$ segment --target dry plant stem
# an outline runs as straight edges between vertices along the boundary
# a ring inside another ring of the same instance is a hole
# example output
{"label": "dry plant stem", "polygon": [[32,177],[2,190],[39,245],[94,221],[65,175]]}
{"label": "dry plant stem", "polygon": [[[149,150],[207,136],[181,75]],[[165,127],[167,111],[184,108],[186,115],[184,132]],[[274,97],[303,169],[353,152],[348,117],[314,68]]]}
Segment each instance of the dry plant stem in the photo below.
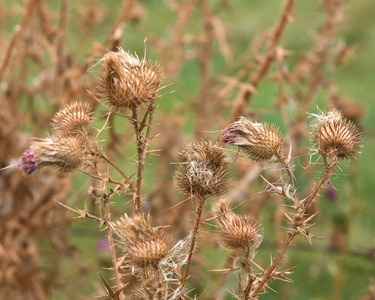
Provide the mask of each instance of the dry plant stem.
{"label": "dry plant stem", "polygon": [[324,158],[325,162],[324,163],[324,168],[322,176],[320,179],[318,184],[314,192],[304,207],[300,209],[299,213],[299,217],[303,217],[304,214],[308,208],[316,198],[323,185],[329,182],[330,176],[331,176],[334,169],[337,164],[338,160],[336,153],[332,153],[334,154],[331,154],[329,163],[327,163],[327,158]]}
{"label": "dry plant stem", "polygon": [[203,133],[202,128],[205,128],[204,124],[204,120],[207,118],[206,113],[207,107],[208,93],[210,89],[210,63],[212,51],[212,45],[214,32],[212,26],[212,17],[208,1],[206,0],[200,0],[199,3],[203,17],[204,33],[204,39],[201,46],[200,56],[199,61],[200,67],[201,83],[200,92],[197,105],[198,105],[197,110],[198,109],[197,115],[196,134],[198,137],[202,137]]}
{"label": "dry plant stem", "polygon": [[[61,3],[60,13],[59,18],[59,26],[57,34],[55,52],[56,50],[56,58],[59,58],[63,56],[63,51],[62,47],[64,42],[66,29],[67,22],[67,18],[68,0],[62,0]],[[59,59],[56,60],[55,70],[55,74],[56,78],[59,78],[58,74],[61,74],[63,67],[62,62],[63,64],[63,60]]]}
{"label": "dry plant stem", "polygon": [[268,280],[270,280],[275,269],[284,257],[287,249],[291,245],[292,241],[297,234],[298,236],[298,231],[294,230],[291,230],[288,234],[286,239],[276,258],[274,259],[270,265],[263,274],[261,280],[256,287],[252,292],[249,297],[257,297],[258,295],[263,289]]}
{"label": "dry plant stem", "polygon": [[[317,35],[322,37],[324,41],[323,47],[317,50],[315,56],[317,58],[317,62],[313,64],[312,77],[310,84],[306,92],[302,99],[301,106],[301,111],[306,111],[312,100],[314,95],[321,85],[323,80],[322,75],[322,69],[325,62],[329,53],[328,53],[331,46],[331,41],[335,35],[337,30],[337,21],[335,15],[339,11],[340,7],[339,3],[335,0],[327,0],[325,6],[327,13],[327,19],[325,23],[320,30],[320,33]],[[304,113],[300,113],[301,117]]]}
{"label": "dry plant stem", "polygon": [[337,164],[337,158],[336,153],[332,153],[328,163],[325,157],[323,174],[308,201],[304,207],[301,205],[298,207],[297,212],[293,220],[293,226],[289,232],[284,243],[277,256],[271,263],[264,273],[260,281],[256,287],[252,292],[250,296],[255,297],[262,291],[266,284],[272,277],[273,273],[275,269],[283,259],[285,255],[286,251],[291,244],[295,236],[299,234],[298,226],[299,227],[304,224],[300,220],[304,218],[304,214],[307,209],[312,203],[316,198],[323,185],[329,182],[330,177],[334,169]]}
{"label": "dry plant stem", "polygon": [[130,180],[122,171],[119,167],[108,158],[105,154],[101,153],[101,157],[116,169],[123,177],[126,181],[134,195],[136,193],[136,189],[134,188],[133,184]]}
{"label": "dry plant stem", "polygon": [[164,57],[162,65],[164,66],[166,70],[171,71],[179,70],[178,69],[183,60],[181,58],[181,47],[183,35],[183,30],[190,17],[192,9],[193,9],[196,1],[194,0],[186,0],[181,4],[180,4],[178,9],[177,14],[176,22],[174,28],[175,28],[172,40],[168,48],[169,49],[168,54]]}
{"label": "dry plant stem", "polygon": [[192,231],[192,239],[187,260],[186,265],[182,279],[179,287],[181,292],[184,287],[185,286],[188,274],[189,267],[191,260],[196,244],[198,233],[199,228],[201,221],[201,217],[204,205],[206,199],[198,196],[199,197],[199,201],[196,208],[195,217],[194,223]]}
{"label": "dry plant stem", "polygon": [[276,155],[276,156],[279,161],[283,166],[285,169],[287,173],[289,178],[292,185],[294,197],[295,201],[296,199],[296,204],[300,204],[298,203],[300,202],[298,197],[297,190],[294,179],[294,176],[292,172],[290,164],[286,160],[284,156],[279,152]]}
{"label": "dry plant stem", "polygon": [[111,41],[111,50],[113,51],[117,51],[120,44],[123,32],[123,30],[132,12],[132,10],[137,1],[135,0],[123,0],[121,7],[120,14],[114,25],[111,30],[107,39]]}
{"label": "dry plant stem", "polygon": [[[137,108],[132,108],[132,116],[131,121],[134,127],[135,134],[136,138],[138,157],[138,164],[137,177],[135,201],[135,213],[139,215],[141,211],[142,199],[141,191],[142,187],[142,174],[145,163],[144,161],[147,153],[147,147],[150,137],[151,130],[153,117],[154,107],[152,102],[148,108],[141,123],[138,123],[138,117]],[[145,135],[141,132],[146,126],[147,128]],[[147,123],[147,119],[148,117],[148,125]]]}
{"label": "dry plant stem", "polygon": [[251,265],[250,252],[250,248],[247,248],[246,251],[246,256],[247,270],[246,270],[248,274],[247,284],[244,293],[244,300],[248,299],[252,286],[254,279],[251,273]]}
{"label": "dry plant stem", "polygon": [[[277,46],[280,40],[286,26],[290,18],[291,12],[294,4],[296,0],[287,0],[283,12],[279,21],[269,42],[267,48],[265,55],[262,61],[260,66],[258,67],[257,72],[252,80],[250,80],[250,84],[255,88],[257,87],[267,72],[271,64],[274,59]],[[240,102],[235,104],[232,111],[230,124],[237,120],[238,116],[242,115],[246,104],[250,101],[253,94],[249,89],[240,100]]]}
{"label": "dry plant stem", "polygon": [[114,243],[112,229],[109,223],[110,214],[108,201],[106,199],[105,208],[105,220],[106,226],[107,236],[109,243],[111,255],[112,262],[114,270],[116,285],[117,290],[120,290],[122,286],[121,285],[120,277],[117,265],[117,260],[116,256]]}

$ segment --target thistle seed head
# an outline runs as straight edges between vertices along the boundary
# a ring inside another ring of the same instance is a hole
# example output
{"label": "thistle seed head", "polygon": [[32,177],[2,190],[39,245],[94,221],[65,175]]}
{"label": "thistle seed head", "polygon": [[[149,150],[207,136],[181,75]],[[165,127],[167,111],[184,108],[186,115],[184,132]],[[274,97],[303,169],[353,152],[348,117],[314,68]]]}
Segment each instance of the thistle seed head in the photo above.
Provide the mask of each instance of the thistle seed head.
{"label": "thistle seed head", "polygon": [[117,223],[116,227],[119,233],[122,238],[128,241],[135,241],[139,240],[148,239],[156,233],[155,229],[151,226],[150,221],[145,219],[142,215],[137,215],[130,219],[126,214]]}
{"label": "thistle seed head", "polygon": [[68,136],[66,137],[57,137],[47,138],[42,141],[37,141],[32,144],[29,150],[24,153],[19,160],[17,166],[24,172],[29,175],[37,169],[47,166],[51,166],[57,170],[59,174],[64,175],[69,173],[77,169],[82,165],[84,157],[81,140],[77,137],[73,136]]}
{"label": "thistle seed head", "polygon": [[247,250],[251,249],[253,250],[257,248],[261,242],[262,238],[260,226],[253,218],[249,218],[245,216],[238,216],[233,213],[230,209],[228,201],[222,199],[214,204],[212,211],[217,218],[219,226],[219,239],[221,244],[225,247],[231,249],[240,249]]}
{"label": "thistle seed head", "polygon": [[179,169],[176,174],[177,185],[182,193],[198,195],[204,198],[210,196],[216,196],[224,194],[228,189],[229,180],[225,160],[226,156],[220,146],[202,140],[189,145],[179,153],[183,158],[183,162],[180,164]]}
{"label": "thistle seed head", "polygon": [[155,100],[158,88],[164,76],[164,70],[156,63],[152,63],[144,61],[140,61],[138,57],[131,55],[120,48],[118,52],[110,51],[104,56],[100,81],[99,88],[104,96],[112,107],[116,110],[124,110],[127,108],[133,108],[150,103]]}
{"label": "thistle seed head", "polygon": [[316,122],[313,123],[311,133],[314,146],[319,153],[324,157],[335,153],[339,159],[348,159],[355,156],[362,143],[362,135],[358,127],[352,122],[343,117],[340,111],[336,109],[333,109],[327,113],[320,111],[315,115],[311,115],[316,118]]}
{"label": "thistle seed head", "polygon": [[160,261],[164,259],[167,255],[169,251],[170,247],[168,243],[164,240],[162,236],[156,234],[152,239],[148,240],[143,240],[132,243],[129,247],[127,253],[127,258],[130,264],[140,268],[144,268],[155,267],[155,268],[159,265]]}
{"label": "thistle seed head", "polygon": [[139,215],[132,218],[130,218],[126,215],[120,219],[116,226],[117,231],[125,248],[126,253],[126,257],[130,264],[136,267],[142,268],[157,267],[161,260],[166,257],[170,248],[169,238],[158,228],[151,227],[150,221]]}
{"label": "thistle seed head", "polygon": [[57,136],[78,135],[82,134],[91,123],[93,114],[92,109],[89,105],[85,103],[74,102],[67,105],[55,113],[51,121],[51,126],[53,135]]}
{"label": "thistle seed head", "polygon": [[271,159],[276,154],[280,152],[282,145],[282,137],[278,129],[272,125],[271,126],[260,123],[252,123],[242,116],[239,120],[229,125],[224,131],[222,135],[222,143],[224,146],[233,145],[238,147],[244,151],[254,161],[266,161]]}

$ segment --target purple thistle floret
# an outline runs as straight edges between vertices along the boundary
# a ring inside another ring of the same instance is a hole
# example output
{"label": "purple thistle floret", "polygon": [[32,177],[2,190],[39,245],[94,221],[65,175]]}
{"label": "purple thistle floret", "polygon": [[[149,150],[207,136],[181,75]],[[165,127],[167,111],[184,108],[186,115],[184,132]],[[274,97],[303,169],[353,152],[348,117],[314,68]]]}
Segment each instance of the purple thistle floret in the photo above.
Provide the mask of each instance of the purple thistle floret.
{"label": "purple thistle floret", "polygon": [[237,129],[236,126],[229,126],[223,131],[221,141],[223,146],[225,147],[229,145],[233,145],[234,144],[233,140],[235,136],[235,133]]}
{"label": "purple thistle floret", "polygon": [[17,167],[21,169],[22,171],[28,175],[32,174],[38,167],[38,163],[39,159],[34,157],[36,156],[35,155],[34,150],[30,149],[29,149],[21,156],[17,164]]}
{"label": "purple thistle floret", "polygon": [[106,239],[102,238],[98,240],[97,241],[95,247],[96,245],[96,251],[99,252],[106,252],[108,251],[110,247],[108,241]]}

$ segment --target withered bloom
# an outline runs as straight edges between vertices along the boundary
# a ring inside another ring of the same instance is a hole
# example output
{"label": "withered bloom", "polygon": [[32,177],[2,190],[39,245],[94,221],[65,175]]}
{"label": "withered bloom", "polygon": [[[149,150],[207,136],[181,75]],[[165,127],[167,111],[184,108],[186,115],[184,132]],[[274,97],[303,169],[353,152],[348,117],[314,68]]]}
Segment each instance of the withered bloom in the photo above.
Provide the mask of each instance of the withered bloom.
{"label": "withered bloom", "polygon": [[119,234],[121,239],[121,243],[125,246],[126,258],[129,263],[134,266],[143,269],[158,267],[159,263],[166,257],[170,249],[170,244],[167,235],[159,229],[152,227],[149,221],[142,216],[136,216],[133,218],[129,218],[126,215],[120,219],[116,226],[117,231]]}
{"label": "withered bloom", "polygon": [[333,109],[327,113],[320,111],[318,115],[311,115],[316,117],[316,121],[312,126],[311,134],[313,139],[314,148],[324,157],[328,155],[335,154],[339,158],[344,159],[348,159],[355,156],[361,146],[362,140],[362,136],[360,130],[355,124],[343,117],[340,111],[336,109]]}
{"label": "withered bloom", "polygon": [[222,143],[224,146],[233,145],[238,147],[244,151],[253,161],[266,161],[271,159],[273,155],[280,153],[282,145],[282,137],[277,128],[261,123],[252,123],[242,116],[239,120],[229,125],[224,131],[222,135]]}
{"label": "withered bloom", "polygon": [[217,144],[213,144],[202,140],[189,145],[179,153],[183,156],[183,161],[180,165],[179,169],[176,174],[178,188],[185,194],[193,194],[201,196],[203,198],[210,196],[216,196],[224,194],[228,189],[228,184],[229,180],[225,160],[226,156],[222,149]]}
{"label": "withered bloom", "polygon": [[241,249],[245,250],[254,249],[258,247],[262,239],[262,235],[259,233],[261,232],[259,224],[252,218],[248,218],[245,216],[238,216],[233,213],[230,209],[229,204],[226,200],[221,199],[221,200],[215,203],[212,210],[213,214],[217,217],[217,220],[219,224],[219,239],[222,245],[227,248],[232,249]]}
{"label": "withered bloom", "polygon": [[91,124],[93,112],[91,107],[87,104],[76,102],[71,103],[73,104],[68,104],[57,112],[54,115],[51,121],[51,126],[53,135],[61,135],[59,136],[68,135],[77,135],[81,134],[85,132],[87,127]]}
{"label": "withered bloom", "polygon": [[164,70],[156,63],[145,62],[145,60],[141,61],[136,57],[126,52],[120,48],[118,52],[110,51],[104,56],[99,87],[103,95],[115,110],[123,110],[127,108],[134,108],[144,104],[148,104],[155,100],[159,86],[164,76]]}
{"label": "withered bloom", "polygon": [[37,169],[47,166],[51,166],[57,170],[59,174],[64,175],[76,170],[82,165],[84,157],[81,140],[77,137],[73,136],[69,136],[65,137],[57,137],[47,138],[42,141],[37,141],[32,144],[29,150],[28,150],[22,155],[17,164],[20,169],[29,175]]}
{"label": "withered bloom", "polygon": [[157,235],[150,237],[150,240],[143,240],[134,242],[130,244],[127,253],[127,259],[131,264],[140,268],[144,268],[157,267],[162,260],[166,257],[170,248],[169,244],[165,240],[163,237],[164,236]]}

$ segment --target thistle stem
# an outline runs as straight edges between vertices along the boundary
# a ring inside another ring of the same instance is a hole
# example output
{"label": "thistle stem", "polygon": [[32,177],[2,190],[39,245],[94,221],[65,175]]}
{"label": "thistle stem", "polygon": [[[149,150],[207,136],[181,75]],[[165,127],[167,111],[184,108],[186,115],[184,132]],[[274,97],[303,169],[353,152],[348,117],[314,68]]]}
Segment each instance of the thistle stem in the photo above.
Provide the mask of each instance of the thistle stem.
{"label": "thistle stem", "polygon": [[189,267],[191,260],[196,244],[198,234],[199,224],[200,226],[201,217],[204,205],[206,199],[204,198],[200,198],[198,204],[196,208],[194,224],[192,231],[192,239],[186,264],[186,265],[182,279],[179,287],[182,292],[183,287],[185,286],[188,273]]}
{"label": "thistle stem", "polygon": [[287,162],[282,154],[278,152],[276,155],[276,156],[279,161],[283,166],[285,169],[287,173],[289,178],[292,185],[294,197],[295,201],[296,199],[296,204],[299,204],[300,202],[299,197],[298,199],[297,189],[295,183],[293,174],[291,168],[290,164]]}
{"label": "thistle stem", "polygon": [[[138,125],[138,113],[135,107],[132,110],[132,116],[131,121],[133,125],[135,133],[137,146],[138,158],[137,180],[136,187],[136,192],[134,201],[135,203],[135,213],[140,214],[142,202],[142,197],[141,193],[142,185],[142,176],[143,170],[145,163],[144,161],[147,153],[147,147],[149,142],[153,117],[154,107],[152,102],[148,108],[143,118],[142,122]],[[147,128],[145,135],[142,134],[142,131],[146,126]],[[148,116],[148,124],[146,124],[147,120]]]}
{"label": "thistle stem", "polygon": [[338,159],[336,153],[331,154],[329,163],[327,163],[326,158],[324,158],[325,162],[322,176],[305,206],[299,206],[298,210],[294,217],[293,222],[293,226],[290,230],[277,256],[271,263],[268,268],[264,272],[262,277],[256,287],[252,292],[250,296],[255,297],[263,290],[266,282],[273,278],[272,277],[273,273],[275,269],[280,263],[284,257],[288,248],[291,244],[293,240],[299,233],[298,227],[300,227],[301,222],[304,218],[304,214],[308,208],[316,198],[323,185],[328,182],[331,175],[334,169],[337,164]]}

